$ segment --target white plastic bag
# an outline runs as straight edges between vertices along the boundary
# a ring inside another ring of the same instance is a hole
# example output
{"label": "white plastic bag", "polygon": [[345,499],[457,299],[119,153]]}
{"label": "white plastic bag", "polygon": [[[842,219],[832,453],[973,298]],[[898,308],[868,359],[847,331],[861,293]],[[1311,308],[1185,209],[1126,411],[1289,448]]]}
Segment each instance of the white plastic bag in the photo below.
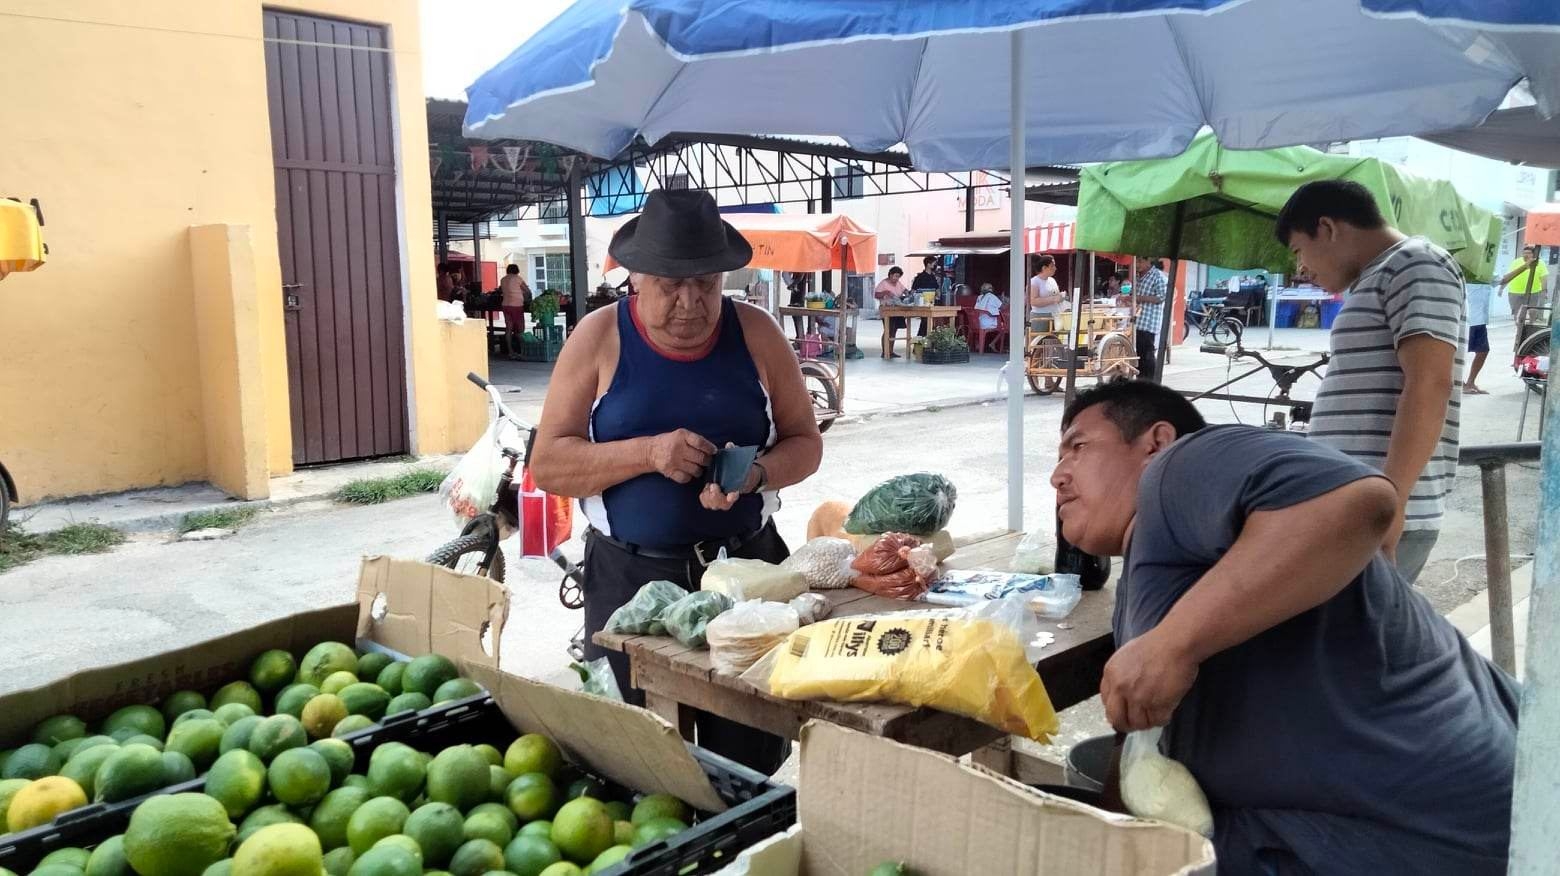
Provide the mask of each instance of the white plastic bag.
{"label": "white plastic bag", "polygon": [[1010,571],[1029,574],[1049,574],[1054,564],[1054,545],[1046,529],[1042,528],[1031,531],[1024,536],[1016,547],[1010,565]]}
{"label": "white plastic bag", "polygon": [[753,600],[740,603],[709,622],[705,631],[713,668],[719,672],[734,675],[742,673],[800,626],[799,614],[790,606],[782,603]]}
{"label": "white plastic bag", "polygon": [[1041,617],[1054,620],[1065,619],[1081,600],[1082,590],[1079,576],[1072,574],[1053,574],[1048,576],[1052,586],[1034,595],[1031,605]]}
{"label": "white plastic bag", "polygon": [[821,594],[809,592],[800,595],[789,601],[788,605],[797,612],[801,625],[808,625],[827,618],[831,612],[831,607],[826,597]]}
{"label": "white plastic bag", "polygon": [[840,589],[848,587],[855,574],[850,565],[857,553],[852,543],[846,539],[830,537],[819,537],[809,540],[780,565],[784,569],[799,572],[803,575],[809,588],[815,590]]}
{"label": "white plastic bag", "polygon": [[507,464],[497,440],[506,420],[493,422],[440,485],[439,493],[454,516],[456,525],[462,527],[479,514],[486,512],[496,500],[498,484]]}
{"label": "white plastic bag", "polygon": [[723,547],[718,558],[707,567],[701,582],[701,590],[723,593],[735,602],[757,599],[784,603],[807,591],[807,583],[803,573],[759,560],[739,558],[727,558]]}
{"label": "white plastic bag", "polygon": [[1128,734],[1123,748],[1120,785],[1122,801],[1133,815],[1162,821],[1192,830],[1206,837],[1213,835],[1213,818],[1206,796],[1188,769],[1182,764],[1163,755],[1158,749],[1163,727]]}
{"label": "white plastic bag", "polygon": [[465,311],[461,303],[456,301],[439,301],[436,310],[437,318],[458,325],[463,324],[466,318]]}

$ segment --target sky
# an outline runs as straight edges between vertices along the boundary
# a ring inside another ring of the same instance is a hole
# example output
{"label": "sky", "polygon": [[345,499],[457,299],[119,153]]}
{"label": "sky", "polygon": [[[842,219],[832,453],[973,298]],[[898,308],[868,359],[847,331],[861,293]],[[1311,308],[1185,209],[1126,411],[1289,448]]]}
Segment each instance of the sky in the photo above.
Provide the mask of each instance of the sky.
{"label": "sky", "polygon": [[427,97],[464,99],[467,86],[570,5],[571,0],[430,0],[421,4],[422,18],[423,81]]}

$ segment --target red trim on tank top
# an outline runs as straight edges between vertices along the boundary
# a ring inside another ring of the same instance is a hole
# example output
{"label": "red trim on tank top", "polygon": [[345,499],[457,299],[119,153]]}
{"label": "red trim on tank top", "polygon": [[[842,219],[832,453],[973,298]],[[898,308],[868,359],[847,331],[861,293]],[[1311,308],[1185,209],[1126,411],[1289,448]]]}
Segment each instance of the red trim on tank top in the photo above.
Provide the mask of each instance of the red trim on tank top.
{"label": "red trim on tank top", "polygon": [[677,362],[696,362],[711,354],[715,348],[719,339],[724,313],[724,302],[714,330],[704,346],[698,350],[690,353],[678,352],[665,349],[656,344],[648,335],[638,313],[637,306],[638,296],[630,296],[628,302],[629,313],[634,326],[640,337],[653,352],[662,357]]}

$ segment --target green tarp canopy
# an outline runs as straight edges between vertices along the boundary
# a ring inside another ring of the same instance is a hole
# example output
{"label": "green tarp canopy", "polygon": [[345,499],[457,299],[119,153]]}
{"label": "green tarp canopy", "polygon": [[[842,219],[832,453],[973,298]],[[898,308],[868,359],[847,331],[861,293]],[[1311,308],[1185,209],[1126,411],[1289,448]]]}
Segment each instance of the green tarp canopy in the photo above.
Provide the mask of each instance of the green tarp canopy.
{"label": "green tarp canopy", "polygon": [[[1404,233],[1426,237],[1455,255],[1469,282],[1489,282],[1502,227],[1500,218],[1462,199],[1448,181],[1423,179],[1377,159],[1332,155],[1305,146],[1252,151],[1228,150],[1205,132],[1180,156],[1169,159],[1118,162],[1085,167],[1081,172],[1075,243],[1078,249],[1190,260],[1231,269],[1263,269],[1292,276],[1295,266],[1293,257],[1274,237],[1275,216],[1296,188],[1307,182],[1324,179],[1352,179],[1373,192],[1385,216]],[[1177,211],[1181,215],[1179,248],[1175,244]]]}

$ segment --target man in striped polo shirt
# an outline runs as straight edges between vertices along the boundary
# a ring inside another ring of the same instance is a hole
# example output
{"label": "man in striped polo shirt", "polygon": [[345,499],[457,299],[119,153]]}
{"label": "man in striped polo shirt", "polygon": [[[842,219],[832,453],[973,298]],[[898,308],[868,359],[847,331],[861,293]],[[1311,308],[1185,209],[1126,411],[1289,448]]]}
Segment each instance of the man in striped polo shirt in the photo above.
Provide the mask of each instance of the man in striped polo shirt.
{"label": "man in striped polo shirt", "polygon": [[1462,271],[1445,250],[1421,238],[1407,236],[1387,224],[1369,190],[1345,179],[1312,182],[1297,190],[1280,213],[1275,233],[1326,290],[1348,294],[1331,330],[1331,361],[1315,400],[1310,427],[1310,437],[1378,468],[1395,484],[1400,512],[1382,547],[1410,583],[1418,577],[1437,538],[1457,464],[1461,379],[1467,330]]}

